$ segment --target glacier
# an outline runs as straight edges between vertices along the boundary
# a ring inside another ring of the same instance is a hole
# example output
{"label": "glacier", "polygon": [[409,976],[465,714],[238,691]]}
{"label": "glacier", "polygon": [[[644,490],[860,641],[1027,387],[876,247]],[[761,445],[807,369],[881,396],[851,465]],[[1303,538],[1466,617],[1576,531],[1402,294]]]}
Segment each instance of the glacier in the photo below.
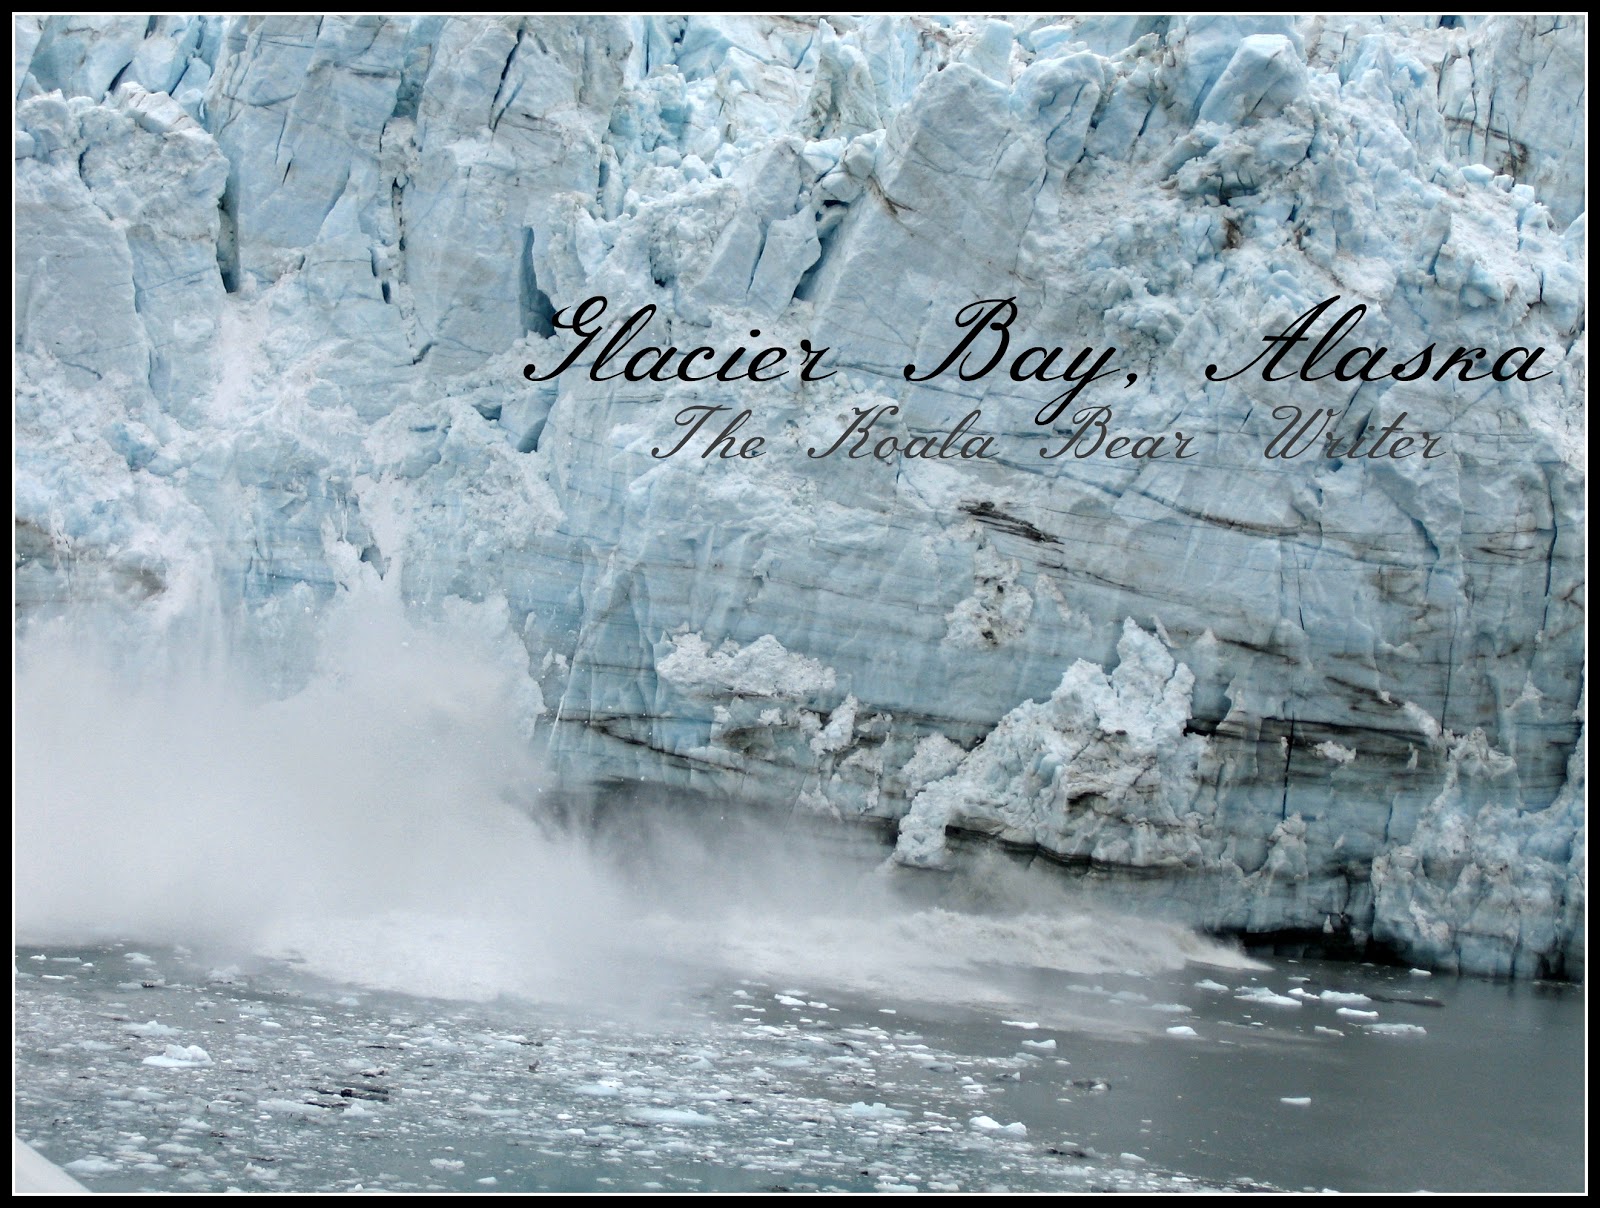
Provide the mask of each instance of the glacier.
{"label": "glacier", "polygon": [[[1086,871],[1139,902],[1223,933],[1324,937],[1432,967],[1517,976],[1582,975],[1586,845],[1582,750],[1585,339],[1584,20],[1570,17],[262,17],[21,17],[15,20],[16,593],[22,622],[89,607],[136,646],[174,650],[217,638],[276,691],[305,677],[318,626],[354,583],[382,575],[419,614],[466,611],[526,657],[517,723],[570,783],[635,782],[887,829],[901,864],[942,869],[976,835]],[[1114,346],[1139,381],[1114,393],[1119,427],[1198,433],[1189,461],[1040,460],[1039,386],[999,375],[906,382],[900,367],[935,360],[962,305],[1014,296],[1017,345]],[[829,348],[827,380],[717,385],[523,380],[567,345],[553,318],[596,293],[620,313],[655,304],[657,341],[732,348],[747,337]],[[1246,363],[1270,333],[1330,295],[1369,308],[1363,334],[1390,346],[1542,347],[1539,381],[1207,382],[1207,362]],[[1354,428],[1395,418],[1448,435],[1443,459],[1270,462],[1259,455],[1284,402],[1335,410]],[[994,460],[814,460],[859,407],[895,406],[874,432],[904,438],[948,431],[974,408]],[[651,457],[685,404],[750,408],[767,455],[754,461]]]}

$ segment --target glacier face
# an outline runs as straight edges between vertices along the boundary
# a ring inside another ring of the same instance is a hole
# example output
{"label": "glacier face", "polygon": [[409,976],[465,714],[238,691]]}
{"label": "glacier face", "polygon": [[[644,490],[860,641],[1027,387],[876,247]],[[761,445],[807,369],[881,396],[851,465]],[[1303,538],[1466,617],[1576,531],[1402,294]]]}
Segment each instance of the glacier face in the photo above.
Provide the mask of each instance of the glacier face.
{"label": "glacier face", "polygon": [[[323,612],[359,576],[395,576],[416,609],[469,600],[527,651],[526,721],[568,777],[648,781],[897,828],[900,861],[943,865],[951,826],[1138,878],[1144,894],[1211,928],[1372,938],[1421,963],[1516,974],[1582,970],[1585,837],[1581,758],[1584,326],[1583,23],[1569,18],[412,18],[19,17],[16,30],[17,591],[26,616],[95,601],[170,645],[215,626],[274,683],[293,684]],[[1138,384],[1113,391],[1119,429],[1197,433],[1188,462],[1039,459],[1041,387],[997,375],[907,383],[901,365],[937,361],[964,304],[1015,297],[1015,345],[1115,346]],[[1270,333],[1332,294],[1369,307],[1362,335],[1395,349],[1540,346],[1549,378],[1528,382],[1208,383],[1205,364],[1244,365]],[[718,386],[522,379],[569,346],[552,314],[597,293],[619,314],[653,303],[656,342],[731,348],[748,339],[829,347],[830,379]],[[1282,403],[1447,433],[1443,459],[1272,461],[1260,456]],[[943,433],[976,407],[998,460],[816,460],[858,408],[895,404],[874,436]],[[768,455],[751,462],[651,457],[683,405],[706,401],[750,411]]]}

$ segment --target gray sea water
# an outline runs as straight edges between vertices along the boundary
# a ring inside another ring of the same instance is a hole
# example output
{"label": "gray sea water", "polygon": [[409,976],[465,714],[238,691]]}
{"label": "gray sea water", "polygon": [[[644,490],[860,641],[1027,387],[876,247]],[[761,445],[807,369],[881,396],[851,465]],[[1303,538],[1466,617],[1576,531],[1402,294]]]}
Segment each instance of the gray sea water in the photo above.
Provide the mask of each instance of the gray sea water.
{"label": "gray sea water", "polygon": [[1089,975],[1004,961],[978,964],[994,1003],[823,984],[808,974],[735,978],[724,968],[683,968],[660,999],[614,1011],[531,1003],[508,995],[468,1002],[352,986],[285,959],[222,968],[183,948],[105,944],[17,950],[16,1128],[22,1137],[95,1190],[872,1190],[1579,1190],[1583,1185],[1583,988],[1416,975],[1404,969],[1280,959]]}

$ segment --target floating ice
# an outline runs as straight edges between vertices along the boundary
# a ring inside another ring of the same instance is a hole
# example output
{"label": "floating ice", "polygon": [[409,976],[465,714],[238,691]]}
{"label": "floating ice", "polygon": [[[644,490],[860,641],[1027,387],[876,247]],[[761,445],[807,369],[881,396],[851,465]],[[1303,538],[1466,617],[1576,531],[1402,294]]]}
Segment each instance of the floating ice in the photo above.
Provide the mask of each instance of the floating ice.
{"label": "floating ice", "polygon": [[175,1068],[193,1068],[213,1064],[210,1055],[200,1046],[185,1046],[168,1044],[162,1054],[149,1056],[143,1058],[143,1064],[148,1065]]}
{"label": "floating ice", "polygon": [[123,1030],[131,1034],[149,1037],[168,1037],[177,1035],[179,1030],[154,1020],[141,1024],[128,1024]]}
{"label": "floating ice", "polygon": [[629,1118],[644,1123],[667,1126],[688,1127],[711,1127],[719,1123],[716,1118],[688,1109],[649,1107],[633,1109],[629,1114]]}
{"label": "floating ice", "polygon": [[1417,1036],[1426,1035],[1426,1030],[1423,1026],[1404,1023],[1375,1023],[1363,1025],[1366,1031],[1380,1035],[1403,1036]]}
{"label": "floating ice", "polygon": [[1022,1137],[1027,1135],[1026,1126],[1020,1122],[1003,1125],[989,1116],[981,1115],[969,1119],[969,1126],[976,1131],[1000,1135]]}
{"label": "floating ice", "polygon": [[1302,999],[1278,994],[1265,987],[1248,987],[1233,995],[1236,999],[1256,1004],[1298,1008],[1302,1006]]}
{"label": "floating ice", "polygon": [[71,1173],[88,1175],[116,1173],[119,1169],[118,1164],[98,1155],[91,1155],[86,1157],[67,1162],[63,1168]]}
{"label": "floating ice", "polygon": [[849,1115],[855,1118],[866,1120],[888,1120],[909,1117],[912,1113],[908,1111],[892,1108],[880,1102],[871,1104],[863,1102],[854,1102],[846,1109]]}

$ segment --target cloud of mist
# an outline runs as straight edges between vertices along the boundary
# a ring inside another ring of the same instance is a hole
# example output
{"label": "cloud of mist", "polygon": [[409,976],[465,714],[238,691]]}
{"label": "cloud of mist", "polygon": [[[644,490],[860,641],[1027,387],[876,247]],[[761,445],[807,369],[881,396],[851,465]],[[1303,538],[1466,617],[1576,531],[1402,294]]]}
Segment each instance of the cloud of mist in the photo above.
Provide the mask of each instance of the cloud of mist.
{"label": "cloud of mist", "polygon": [[303,689],[283,700],[261,700],[247,669],[197,669],[134,680],[84,625],[61,620],[34,628],[19,651],[15,727],[15,900],[19,937],[36,942],[120,938],[199,944],[223,954],[286,946],[298,934],[327,940],[366,921],[377,945],[389,925],[397,965],[416,961],[418,938],[393,929],[393,919],[471,919],[493,932],[504,957],[531,973],[525,984],[605,981],[608,963],[625,963],[627,901],[579,843],[543,832],[528,815],[544,779],[518,718],[515,696],[526,662],[466,626],[409,622],[389,593],[375,589],[334,612],[323,634],[316,670]]}
{"label": "cloud of mist", "polygon": [[514,997],[646,1009],[728,975],[780,978],[904,998],[996,1003],[1010,994],[992,975],[996,965],[1088,973],[1232,960],[1228,950],[1174,925],[1115,917],[1066,900],[1057,882],[1023,877],[996,860],[965,882],[891,868],[877,837],[815,820],[742,812],[734,805],[645,793],[599,812],[607,824],[556,827],[527,722],[527,655],[494,605],[463,605],[434,622],[408,618],[389,586],[367,582],[328,612],[306,684],[281,700],[261,697],[263,675],[225,661],[175,670],[174,658],[130,658],[70,619],[35,626],[19,647],[15,729],[15,900],[19,939],[36,943],[123,939],[187,944],[225,961],[255,954],[296,957],[312,972],[362,985],[456,999]]}

